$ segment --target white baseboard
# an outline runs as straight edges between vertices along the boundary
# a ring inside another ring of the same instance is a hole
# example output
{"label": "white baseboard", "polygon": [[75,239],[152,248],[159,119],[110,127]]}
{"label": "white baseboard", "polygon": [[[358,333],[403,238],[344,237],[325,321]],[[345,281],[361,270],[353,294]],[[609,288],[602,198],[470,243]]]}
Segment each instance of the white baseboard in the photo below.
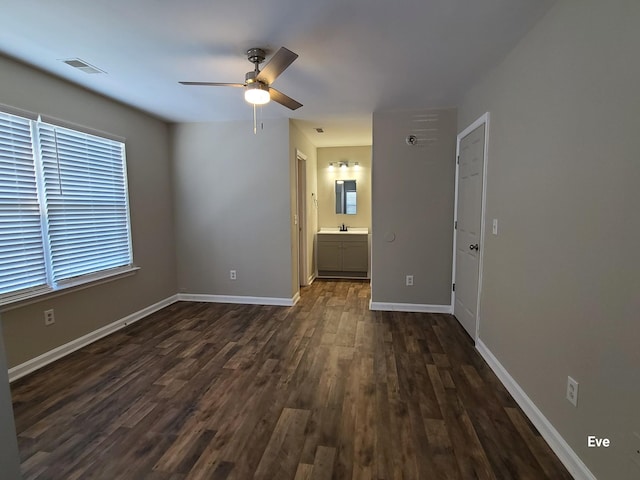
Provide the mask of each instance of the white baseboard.
{"label": "white baseboard", "polygon": [[291,299],[292,303],[290,306],[292,306],[296,305],[299,300],[300,300],[301,296],[300,295],[300,291],[296,292],[293,298]]}
{"label": "white baseboard", "polygon": [[298,291],[292,298],[253,297],[241,296],[208,295],[192,294],[177,294],[163,300],[76,339],[16,366],[8,369],[9,381],[12,382],[29,374],[73,352],[147,316],[178,301],[191,301],[221,303],[254,304],[262,305],[293,306],[299,301],[300,295]]}
{"label": "white baseboard", "polygon": [[9,381],[12,382],[65,356],[77,350],[126,326],[136,322],[149,315],[178,301],[178,296],[174,295],[163,300],[96,330],[65,344],[55,348],[41,355],[9,369]]}
{"label": "white baseboard", "polygon": [[509,392],[532,423],[538,430],[550,447],[574,478],[580,480],[597,480],[578,456],[523,390],[482,341],[478,338],[476,342],[476,348]]}
{"label": "white baseboard", "polygon": [[191,301],[198,302],[221,303],[243,304],[262,305],[285,306],[292,306],[296,304],[300,297],[298,292],[291,298],[267,297],[237,296],[220,295],[200,294],[193,294],[181,293],[177,296],[179,301]]}
{"label": "white baseboard", "polygon": [[451,305],[434,305],[422,304],[400,303],[395,303],[375,302],[371,301],[369,306],[370,310],[389,311],[411,312],[422,313],[433,313],[452,314],[453,312]]}
{"label": "white baseboard", "polygon": [[316,274],[312,274],[307,277],[306,282],[303,286],[302,284],[299,286],[303,287],[307,287],[311,285],[316,278]]}

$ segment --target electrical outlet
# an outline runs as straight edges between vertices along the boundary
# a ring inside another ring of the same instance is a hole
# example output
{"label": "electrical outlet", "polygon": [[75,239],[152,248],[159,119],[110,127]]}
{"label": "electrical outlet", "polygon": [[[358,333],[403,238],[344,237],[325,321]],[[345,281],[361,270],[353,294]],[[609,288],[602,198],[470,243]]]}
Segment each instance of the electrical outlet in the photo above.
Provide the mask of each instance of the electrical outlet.
{"label": "electrical outlet", "polygon": [[576,380],[569,376],[568,375],[567,382],[567,386],[566,397],[568,401],[577,407],[578,395],[578,388],[579,384]]}
{"label": "electrical outlet", "polygon": [[414,276],[412,275],[407,275],[406,278],[406,286],[413,286],[414,284]]}
{"label": "electrical outlet", "polygon": [[49,310],[44,311],[44,321],[46,326],[49,326],[55,323],[54,311],[53,309],[49,309]]}
{"label": "electrical outlet", "polygon": [[230,270],[230,277],[229,275],[230,280],[235,280],[237,279],[237,275],[236,270]]}

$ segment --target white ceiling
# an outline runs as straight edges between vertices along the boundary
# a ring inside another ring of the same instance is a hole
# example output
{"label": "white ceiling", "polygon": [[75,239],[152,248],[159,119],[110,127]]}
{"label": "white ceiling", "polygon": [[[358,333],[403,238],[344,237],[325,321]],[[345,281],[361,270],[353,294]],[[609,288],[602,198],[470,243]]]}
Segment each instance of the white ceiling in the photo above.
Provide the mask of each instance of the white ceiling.
{"label": "white ceiling", "polygon": [[[274,83],[274,87],[305,105],[293,112],[273,102],[262,108],[262,118],[293,118],[316,146],[371,144],[371,115],[374,110],[454,106],[467,87],[489,68],[497,63],[556,0],[90,0],[0,0],[0,52],[172,122],[189,122],[252,119],[252,109],[244,102],[241,89],[214,87],[186,87],[177,81],[244,82],[244,74],[252,68],[244,53],[251,47],[265,48],[269,55],[284,45],[300,56]],[[88,75],[62,63],[61,59],[79,58],[105,71],[105,75]],[[322,127],[326,133],[318,135],[313,128]]]}

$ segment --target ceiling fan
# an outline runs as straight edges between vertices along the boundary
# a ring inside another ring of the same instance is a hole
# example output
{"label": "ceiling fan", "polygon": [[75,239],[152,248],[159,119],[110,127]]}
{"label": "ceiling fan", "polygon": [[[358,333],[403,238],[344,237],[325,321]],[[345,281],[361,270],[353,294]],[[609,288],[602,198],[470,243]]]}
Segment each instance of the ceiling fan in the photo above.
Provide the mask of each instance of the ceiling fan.
{"label": "ceiling fan", "polygon": [[258,66],[265,60],[266,54],[265,50],[258,48],[252,48],[247,51],[248,60],[254,64],[254,70],[246,73],[245,78],[245,83],[192,82],[178,82],[184,85],[241,87],[245,88],[245,100],[254,105],[260,105],[265,104],[272,100],[292,110],[299,108],[302,104],[270,86],[275,80],[298,56],[298,55],[282,46],[272,57],[261,71]]}

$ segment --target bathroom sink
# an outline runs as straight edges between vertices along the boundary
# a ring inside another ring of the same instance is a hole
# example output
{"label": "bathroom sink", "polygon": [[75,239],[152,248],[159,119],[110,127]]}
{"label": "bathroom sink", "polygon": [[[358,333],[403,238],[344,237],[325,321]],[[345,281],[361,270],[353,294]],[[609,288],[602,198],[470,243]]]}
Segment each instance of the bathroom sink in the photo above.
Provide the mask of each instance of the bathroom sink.
{"label": "bathroom sink", "polygon": [[318,233],[321,234],[337,234],[335,233],[344,234],[368,234],[370,230],[366,227],[349,227],[347,231],[340,231],[339,227],[321,227]]}

